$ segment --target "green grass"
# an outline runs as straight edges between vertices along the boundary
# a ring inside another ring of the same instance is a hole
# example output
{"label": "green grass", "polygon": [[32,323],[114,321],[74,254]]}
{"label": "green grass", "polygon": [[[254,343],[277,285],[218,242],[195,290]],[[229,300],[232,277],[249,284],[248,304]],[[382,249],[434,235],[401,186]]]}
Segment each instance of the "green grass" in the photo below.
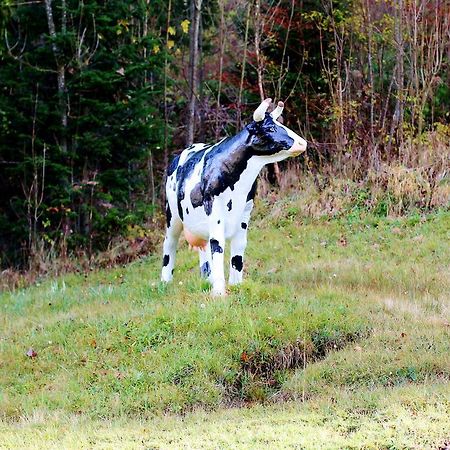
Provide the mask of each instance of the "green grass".
{"label": "green grass", "polygon": [[[401,219],[352,216],[346,219],[308,220],[300,218],[295,208],[273,212],[261,205],[249,233],[246,281],[223,298],[210,298],[207,285],[199,279],[196,256],[183,246],[178,255],[174,284],[167,286],[159,284],[159,254],[114,270],[69,275],[0,297],[0,448],[140,448],[258,448],[262,446],[308,448],[436,448],[450,437],[450,388],[450,307],[450,214],[446,212]],[[25,355],[31,347],[38,355],[32,358]]]}

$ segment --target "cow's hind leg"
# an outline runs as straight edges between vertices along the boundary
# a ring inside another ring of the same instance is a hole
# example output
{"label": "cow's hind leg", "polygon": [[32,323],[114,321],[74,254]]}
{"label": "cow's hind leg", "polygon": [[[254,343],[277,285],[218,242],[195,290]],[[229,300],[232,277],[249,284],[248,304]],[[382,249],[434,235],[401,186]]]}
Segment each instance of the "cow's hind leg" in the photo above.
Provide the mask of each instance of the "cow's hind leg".
{"label": "cow's hind leg", "polygon": [[170,225],[167,229],[165,238],[163,246],[163,264],[161,276],[161,280],[165,282],[170,282],[173,277],[173,272],[175,261],[176,250],[178,242],[179,237],[183,228],[181,220],[173,217],[171,221]]}
{"label": "cow's hind leg", "polygon": [[225,295],[224,259],[225,242],[224,227],[223,220],[221,220],[222,215],[220,213],[220,209],[213,208],[212,214],[210,216],[209,245],[211,257],[211,273],[210,280],[212,284],[212,294],[215,296]]}
{"label": "cow's hind leg", "polygon": [[208,243],[205,249],[199,249],[199,257],[200,273],[201,277],[206,279],[210,279],[211,271],[211,259],[210,254],[211,256],[211,251]]}

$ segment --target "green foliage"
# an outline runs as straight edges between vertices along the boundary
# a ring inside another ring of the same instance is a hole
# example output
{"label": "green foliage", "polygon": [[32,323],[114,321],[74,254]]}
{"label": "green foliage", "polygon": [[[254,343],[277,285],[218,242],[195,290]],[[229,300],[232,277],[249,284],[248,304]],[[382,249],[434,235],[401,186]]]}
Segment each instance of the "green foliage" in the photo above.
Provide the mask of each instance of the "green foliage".
{"label": "green foliage", "polygon": [[[111,236],[122,233],[132,218],[141,222],[144,208],[137,208],[142,212],[133,212],[143,195],[147,195],[147,159],[160,146],[162,121],[158,109],[162,94],[147,82],[150,75],[155,82],[161,78],[165,52],[154,54],[151,50],[160,39],[155,30],[143,37],[141,22],[146,5],[142,2],[114,1],[106,6],[94,1],[86,5],[74,0],[66,5],[66,29],[62,29],[62,9],[53,3],[53,15],[57,29],[55,40],[49,34],[45,9],[42,4],[23,4],[12,9],[6,29],[9,42],[18,44],[10,53],[1,53],[0,84],[0,127],[2,134],[0,145],[1,160],[7,162],[1,176],[0,248],[9,257],[1,263],[18,263],[17,246],[13,243],[22,241],[31,231],[55,236],[70,229],[69,246],[75,248],[81,243],[103,249]],[[56,77],[57,66],[64,64],[65,85],[64,100],[59,94]],[[67,126],[60,121],[67,107]],[[31,216],[28,207],[37,211],[37,220]]]}

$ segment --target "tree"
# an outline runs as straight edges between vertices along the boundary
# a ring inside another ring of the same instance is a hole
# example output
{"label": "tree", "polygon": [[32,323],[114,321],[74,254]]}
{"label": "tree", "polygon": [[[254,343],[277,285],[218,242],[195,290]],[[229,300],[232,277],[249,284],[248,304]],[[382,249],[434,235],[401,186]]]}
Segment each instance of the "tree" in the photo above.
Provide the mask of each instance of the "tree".
{"label": "tree", "polygon": [[[146,3],[116,0],[106,6],[96,2],[87,3],[77,1],[63,2],[57,7],[53,1],[46,0],[45,4],[25,3],[11,10],[11,18],[6,25],[4,50],[0,57],[1,121],[0,160],[3,167],[1,178],[0,233],[5,238],[0,245],[7,261],[19,261],[21,256],[13,242],[23,242],[28,249],[35,245],[28,231],[32,213],[33,227],[43,245],[57,245],[63,238],[71,248],[81,245],[90,250],[107,245],[110,236],[123,230],[128,221],[149,210],[140,199],[146,190],[148,147],[160,147],[163,119],[156,113],[163,95],[155,87],[155,81],[162,80],[165,50],[157,52],[155,48],[161,48],[161,39],[155,31],[142,35]],[[37,167],[42,167],[45,148],[45,186],[39,186],[39,200],[30,210],[30,198],[35,198]],[[20,191],[15,186],[25,186]]]}
{"label": "tree", "polygon": [[189,97],[187,121],[187,145],[191,145],[194,141],[194,137],[196,118],[196,105],[199,89],[199,44],[202,4],[202,0],[191,0],[191,22],[192,22],[190,30],[189,75]]}

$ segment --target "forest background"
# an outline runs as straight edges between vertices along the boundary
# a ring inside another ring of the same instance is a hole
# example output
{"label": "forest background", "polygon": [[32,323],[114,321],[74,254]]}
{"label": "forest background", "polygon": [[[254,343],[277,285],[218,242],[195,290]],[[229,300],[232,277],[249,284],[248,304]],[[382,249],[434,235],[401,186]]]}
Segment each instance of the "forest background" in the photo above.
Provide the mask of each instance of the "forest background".
{"label": "forest background", "polygon": [[21,269],[38,275],[56,267],[61,272],[72,266],[74,258],[87,266],[121,263],[154,250],[164,226],[160,211],[164,201],[164,170],[171,156],[193,142],[213,142],[240,129],[249,120],[256,105],[266,97],[286,101],[284,123],[308,140],[308,151],[303,157],[271,167],[264,174],[260,189],[266,192],[289,192],[305,196],[305,215],[332,216],[363,211],[382,216],[424,213],[448,205],[450,152],[450,3],[445,0],[197,0],[111,0],[2,0],[0,26],[0,263],[5,276]]}

